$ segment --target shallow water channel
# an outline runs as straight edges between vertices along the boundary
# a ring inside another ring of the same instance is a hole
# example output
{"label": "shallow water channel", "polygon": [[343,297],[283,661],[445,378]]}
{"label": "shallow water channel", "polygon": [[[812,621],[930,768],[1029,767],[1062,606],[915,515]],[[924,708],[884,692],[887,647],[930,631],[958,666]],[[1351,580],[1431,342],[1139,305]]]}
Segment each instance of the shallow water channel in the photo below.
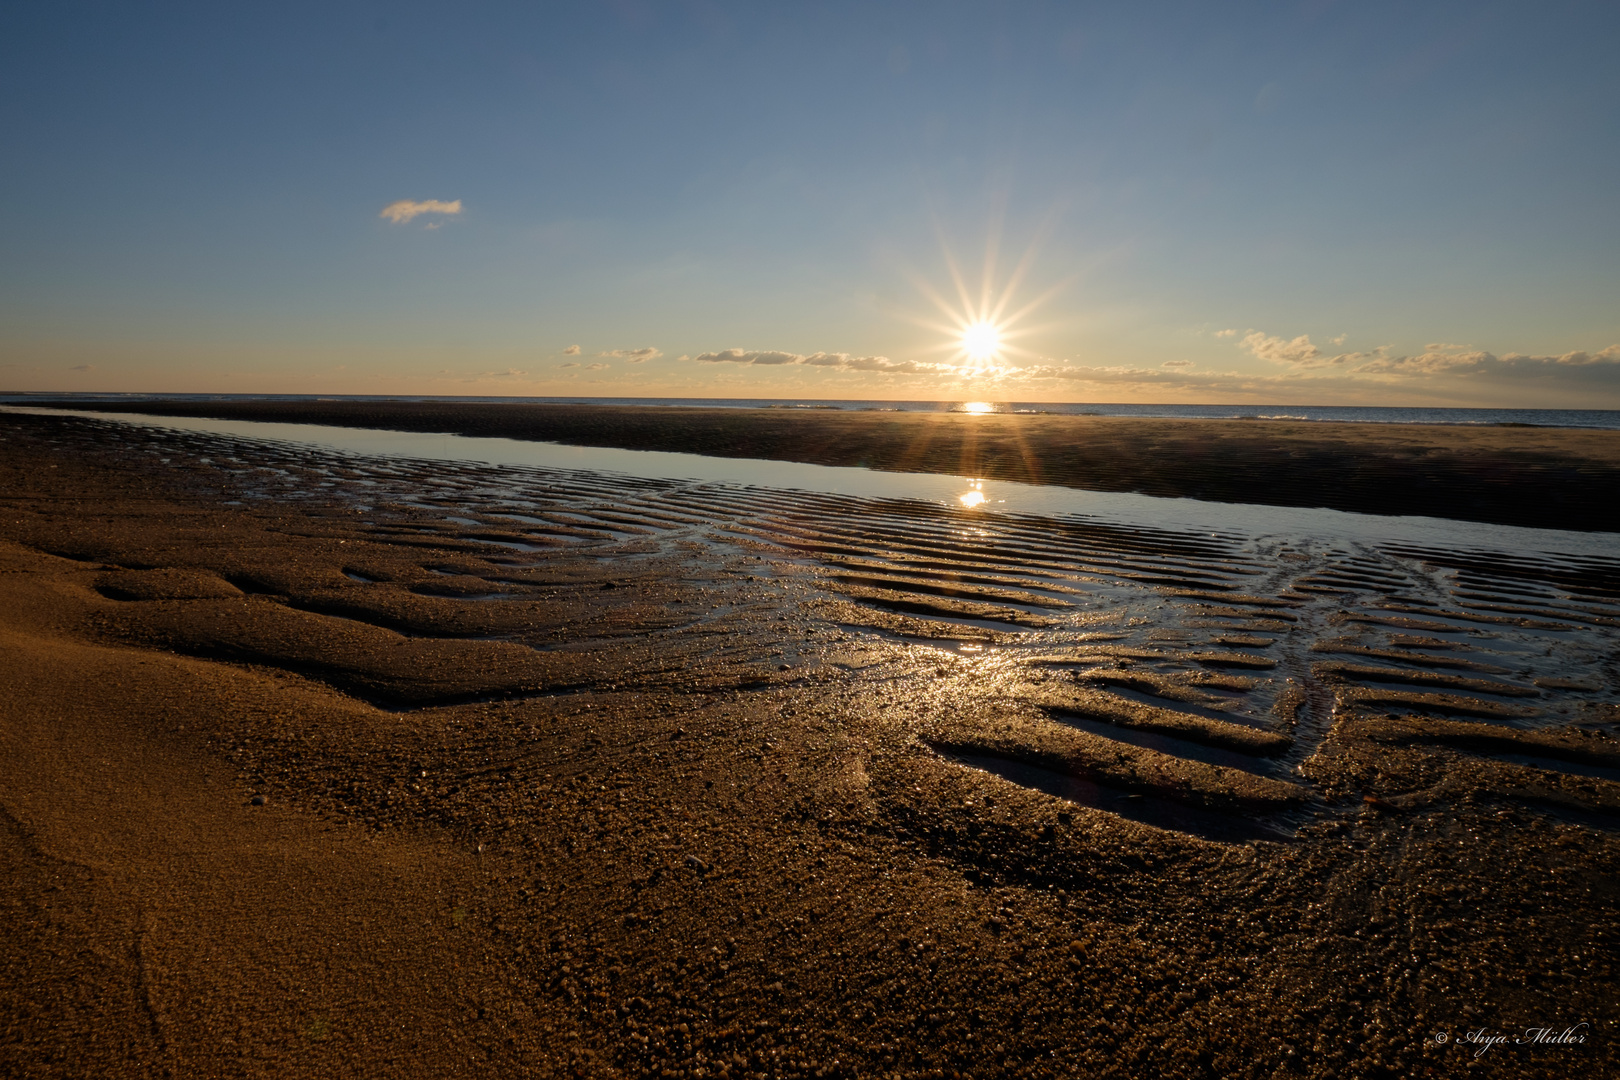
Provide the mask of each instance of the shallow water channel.
{"label": "shallow water channel", "polygon": [[567,445],[511,439],[205,418],[157,416],[0,406],[0,411],[45,415],[68,415],[132,425],[302,444],[354,454],[619,474],[638,478],[687,480],[710,484],[743,485],[877,499],[906,499],[983,511],[1056,517],[1078,516],[1131,526],[1207,532],[1263,540],[1436,544],[1510,552],[1613,556],[1620,552],[1620,534],[1528,528],[1424,517],[1367,515],[1327,509],[1220,503],[925,473],[900,473],[780,461]]}

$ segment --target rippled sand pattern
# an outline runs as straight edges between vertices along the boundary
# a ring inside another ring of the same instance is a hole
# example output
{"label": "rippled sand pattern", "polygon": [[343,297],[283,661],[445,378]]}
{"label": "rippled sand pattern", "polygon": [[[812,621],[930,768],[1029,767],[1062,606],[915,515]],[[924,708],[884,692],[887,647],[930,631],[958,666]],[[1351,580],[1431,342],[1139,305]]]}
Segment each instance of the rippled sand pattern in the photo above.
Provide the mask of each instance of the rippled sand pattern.
{"label": "rippled sand pattern", "polygon": [[[549,551],[587,553],[616,569],[671,559],[708,584],[716,602],[702,611],[637,609],[635,624],[593,631],[596,641],[665,635],[662,666],[641,680],[685,678],[684,665],[719,661],[833,672],[864,687],[867,708],[889,719],[890,751],[873,753],[863,781],[891,794],[894,818],[948,856],[985,858],[944,809],[912,796],[964,769],[1201,839],[1286,838],[1308,819],[1346,805],[1395,812],[1448,794],[1447,780],[1407,776],[1388,756],[1401,747],[1443,748],[1476,763],[1485,794],[1608,822],[1620,805],[1620,756],[1614,738],[1620,561],[1524,552],[1456,551],[1244,536],[1240,506],[1228,532],[1196,534],[1083,520],[1024,517],[921,503],[559,472],[328,456],[295,448],[172,433],[158,438],[231,474],[246,499],[337,499],[368,520],[373,538],[438,551],[410,592],[452,605],[431,615],[391,613],[379,583],[354,566],[345,589],[293,598],[304,609],[400,628],[553,650],[559,631],[517,616],[559,583],[544,576]],[[380,678],[373,699],[407,707],[568,685],[570,668],[551,650],[547,665],[513,667],[506,679],[418,696]],[[729,639],[729,618],[767,605],[803,622],[766,644]],[[446,544],[479,556],[462,567],[443,561]],[[756,571],[724,580],[715,568],[728,560]]]}

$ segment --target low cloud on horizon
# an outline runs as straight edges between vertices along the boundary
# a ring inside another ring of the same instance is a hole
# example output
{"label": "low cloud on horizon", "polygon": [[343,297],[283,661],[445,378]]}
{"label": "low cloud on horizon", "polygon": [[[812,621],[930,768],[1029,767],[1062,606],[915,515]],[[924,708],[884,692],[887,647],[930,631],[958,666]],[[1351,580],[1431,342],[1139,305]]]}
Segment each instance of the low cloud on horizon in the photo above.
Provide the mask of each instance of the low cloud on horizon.
{"label": "low cloud on horizon", "polygon": [[[1420,354],[1392,356],[1392,346],[1380,346],[1368,352],[1350,352],[1327,355],[1304,334],[1290,340],[1251,330],[1238,342],[1240,348],[1263,360],[1298,370],[1335,366],[1346,367],[1353,376],[1411,378],[1445,375],[1509,379],[1548,378],[1562,374],[1574,381],[1588,384],[1609,381],[1609,389],[1620,389],[1620,342],[1594,352],[1580,350],[1553,355],[1506,354],[1499,356],[1488,351],[1451,343],[1428,343]],[[1344,343],[1346,334],[1329,340],[1336,345]]]}
{"label": "low cloud on horizon", "polygon": [[1326,354],[1305,335],[1289,339],[1250,330],[1236,344],[1246,352],[1286,369],[1272,374],[1235,371],[1196,371],[1193,360],[1170,360],[1153,369],[1126,365],[1092,366],[1059,361],[993,366],[965,366],[840,353],[731,349],[680,358],[699,363],[773,367],[796,366],[902,376],[932,376],[1017,387],[1053,383],[1168,392],[1286,395],[1293,397],[1306,390],[1355,395],[1379,388],[1430,397],[1456,397],[1483,391],[1508,395],[1527,388],[1566,393],[1606,391],[1620,404],[1620,343],[1594,352],[1578,351],[1557,355],[1496,354],[1442,343],[1429,344],[1422,353],[1396,357],[1387,345],[1368,352]]}
{"label": "low cloud on horizon", "polygon": [[697,363],[733,363],[764,366],[799,365],[849,371],[878,372],[892,374],[930,374],[934,373],[955,374],[963,370],[953,365],[910,361],[897,361],[881,356],[857,356],[846,353],[825,353],[801,354],[783,351],[765,350],[752,351],[734,348],[717,352],[705,353],[690,358]]}

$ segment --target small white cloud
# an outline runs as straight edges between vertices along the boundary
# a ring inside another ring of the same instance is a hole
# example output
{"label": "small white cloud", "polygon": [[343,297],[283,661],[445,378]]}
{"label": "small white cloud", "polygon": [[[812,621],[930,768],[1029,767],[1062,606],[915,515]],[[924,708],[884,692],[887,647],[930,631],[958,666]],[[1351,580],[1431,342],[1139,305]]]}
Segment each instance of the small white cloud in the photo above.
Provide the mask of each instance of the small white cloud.
{"label": "small white cloud", "polygon": [[600,370],[607,370],[612,366],[605,363],[592,363],[586,366],[586,369],[595,371]]}
{"label": "small white cloud", "polygon": [[623,349],[607,351],[597,354],[601,356],[623,359],[630,363],[640,363],[663,356],[659,349],[650,347],[635,349]]}
{"label": "small white cloud", "polygon": [[383,209],[379,216],[396,224],[406,223],[423,214],[459,215],[462,211],[462,204],[460,199],[454,201],[426,200],[422,201],[400,200],[390,204]]}
{"label": "small white cloud", "polygon": [[1231,338],[1236,336],[1240,332],[1235,328],[1233,329],[1224,329],[1215,331],[1213,335],[1217,338]]}
{"label": "small white cloud", "polygon": [[580,367],[582,365],[577,362],[566,362],[559,365],[563,369]]}
{"label": "small white cloud", "polygon": [[1189,360],[1171,360],[1163,362],[1160,366],[1166,369],[1186,369],[1194,366],[1194,362]]}
{"label": "small white cloud", "polygon": [[581,348],[578,344],[568,346],[562,350],[563,355],[575,356],[580,354]]}
{"label": "small white cloud", "polygon": [[1342,333],[1335,337],[1330,339],[1329,338],[1329,343],[1336,346],[1342,345],[1348,340],[1348,333]]}

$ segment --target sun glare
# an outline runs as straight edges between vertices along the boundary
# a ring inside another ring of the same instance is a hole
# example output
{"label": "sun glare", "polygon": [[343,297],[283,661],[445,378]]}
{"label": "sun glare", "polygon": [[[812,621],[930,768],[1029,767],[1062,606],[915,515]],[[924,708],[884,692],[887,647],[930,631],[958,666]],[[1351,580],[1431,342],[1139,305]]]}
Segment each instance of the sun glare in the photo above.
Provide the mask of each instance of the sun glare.
{"label": "sun glare", "polygon": [[921,274],[909,273],[915,286],[944,319],[928,314],[906,317],[911,321],[945,336],[927,352],[944,354],[947,358],[932,367],[942,379],[954,379],[960,384],[995,384],[1017,375],[1021,366],[1040,360],[1040,354],[1020,345],[1019,340],[1052,328],[1028,325],[1026,320],[1067,283],[1061,281],[1028,301],[1016,299],[1033,266],[1037,245],[1033,242],[1008,275],[999,274],[1000,218],[992,223],[977,289],[971,286],[936,221],[940,246],[952,288],[942,291]]}
{"label": "sun glare", "polygon": [[987,321],[977,321],[964,328],[961,337],[961,350],[971,361],[982,362],[998,357],[1001,346],[1001,332],[999,326]]}
{"label": "sun glare", "polygon": [[996,408],[993,403],[978,401],[964,402],[960,408],[961,412],[972,414],[988,414],[996,412]]}

